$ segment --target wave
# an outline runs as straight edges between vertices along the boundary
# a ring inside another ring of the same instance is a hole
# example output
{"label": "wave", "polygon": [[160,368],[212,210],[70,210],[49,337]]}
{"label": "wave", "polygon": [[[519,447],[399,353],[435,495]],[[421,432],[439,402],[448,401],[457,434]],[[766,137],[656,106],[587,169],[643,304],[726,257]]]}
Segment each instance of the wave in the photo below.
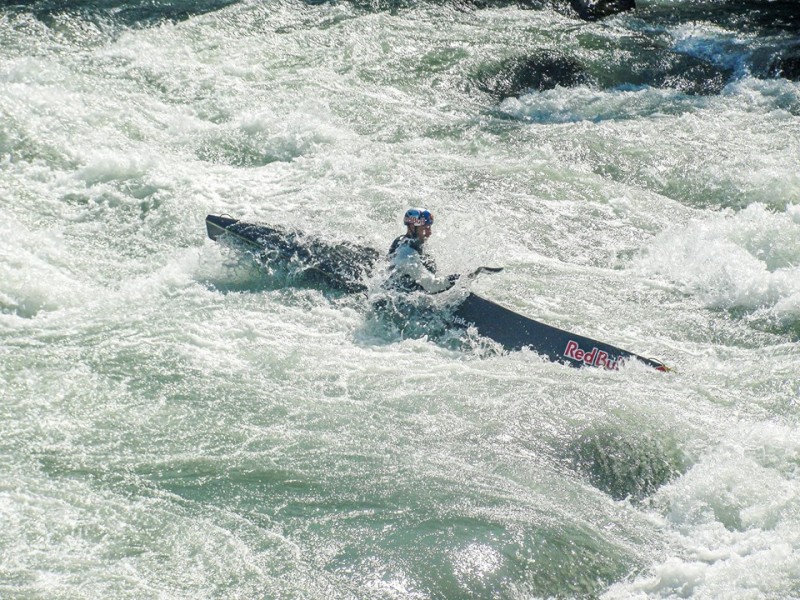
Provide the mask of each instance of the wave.
{"label": "wave", "polygon": [[58,27],[65,18],[76,17],[97,23],[114,24],[125,27],[140,27],[157,25],[161,23],[182,21],[198,15],[216,11],[241,1],[237,0],[94,0],[63,2],[55,0],[39,0],[32,2],[20,2],[4,9],[10,13],[30,13],[42,22],[53,27]]}
{"label": "wave", "polygon": [[783,211],[772,210],[761,204],[754,204],[737,213],[722,213],[663,232],[648,245],[643,256],[631,265],[634,270],[670,280],[686,293],[699,297],[708,309],[724,310],[758,328],[800,336],[800,206],[790,205]]}

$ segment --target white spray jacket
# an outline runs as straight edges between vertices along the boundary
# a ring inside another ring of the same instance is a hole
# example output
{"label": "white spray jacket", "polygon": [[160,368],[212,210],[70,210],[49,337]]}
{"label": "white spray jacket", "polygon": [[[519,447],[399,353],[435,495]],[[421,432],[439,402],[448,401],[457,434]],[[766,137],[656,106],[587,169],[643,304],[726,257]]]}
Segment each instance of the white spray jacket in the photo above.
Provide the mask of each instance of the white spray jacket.
{"label": "white spray jacket", "polygon": [[415,246],[413,238],[402,236],[393,243],[389,253],[389,261],[390,281],[393,287],[406,291],[416,291],[423,290],[428,293],[437,293],[449,289],[453,284],[452,278],[444,277],[438,277],[435,272],[435,265],[432,259],[426,256]]}

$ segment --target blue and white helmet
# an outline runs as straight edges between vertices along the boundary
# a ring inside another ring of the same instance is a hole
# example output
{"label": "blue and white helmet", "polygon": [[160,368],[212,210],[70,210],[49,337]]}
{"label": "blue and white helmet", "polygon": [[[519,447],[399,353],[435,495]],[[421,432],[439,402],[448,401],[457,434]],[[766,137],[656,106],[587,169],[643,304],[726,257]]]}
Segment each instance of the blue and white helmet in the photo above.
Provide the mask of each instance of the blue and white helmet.
{"label": "blue and white helmet", "polygon": [[403,221],[404,225],[409,226],[431,226],[433,223],[433,215],[429,210],[422,208],[410,208],[405,213]]}

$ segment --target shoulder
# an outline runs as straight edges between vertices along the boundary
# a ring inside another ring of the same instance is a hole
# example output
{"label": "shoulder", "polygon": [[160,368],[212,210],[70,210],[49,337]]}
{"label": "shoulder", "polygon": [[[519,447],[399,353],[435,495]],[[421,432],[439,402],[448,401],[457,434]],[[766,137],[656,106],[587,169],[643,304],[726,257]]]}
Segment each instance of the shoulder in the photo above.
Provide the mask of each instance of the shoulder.
{"label": "shoulder", "polygon": [[402,234],[392,242],[388,254],[391,257],[399,253],[406,254],[410,252],[415,253],[419,253],[420,251],[416,246],[414,239]]}
{"label": "shoulder", "polygon": [[400,244],[394,252],[390,254],[390,258],[393,262],[406,261],[418,261],[421,257],[420,253],[410,244]]}

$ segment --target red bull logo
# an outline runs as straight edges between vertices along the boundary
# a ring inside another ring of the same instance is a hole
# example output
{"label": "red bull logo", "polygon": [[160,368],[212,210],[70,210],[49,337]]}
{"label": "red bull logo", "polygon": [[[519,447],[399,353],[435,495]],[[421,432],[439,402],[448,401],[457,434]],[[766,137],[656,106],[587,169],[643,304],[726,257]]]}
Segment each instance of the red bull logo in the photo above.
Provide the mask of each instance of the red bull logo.
{"label": "red bull logo", "polygon": [[594,346],[589,352],[580,348],[579,343],[573,340],[569,340],[564,351],[565,356],[589,366],[594,366],[614,370],[618,368],[620,363],[620,359],[610,357],[608,353]]}

